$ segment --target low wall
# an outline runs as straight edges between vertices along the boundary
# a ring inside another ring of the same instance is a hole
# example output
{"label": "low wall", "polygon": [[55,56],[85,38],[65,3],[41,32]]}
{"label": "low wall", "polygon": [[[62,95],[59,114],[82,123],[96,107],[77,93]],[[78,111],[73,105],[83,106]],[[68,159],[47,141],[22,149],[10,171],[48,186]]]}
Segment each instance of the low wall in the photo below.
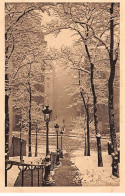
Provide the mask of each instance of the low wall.
{"label": "low wall", "polygon": [[[12,144],[10,148],[9,156],[20,156],[20,138],[13,136],[12,140]],[[26,141],[24,140],[22,140],[22,155],[25,156],[26,156]]]}

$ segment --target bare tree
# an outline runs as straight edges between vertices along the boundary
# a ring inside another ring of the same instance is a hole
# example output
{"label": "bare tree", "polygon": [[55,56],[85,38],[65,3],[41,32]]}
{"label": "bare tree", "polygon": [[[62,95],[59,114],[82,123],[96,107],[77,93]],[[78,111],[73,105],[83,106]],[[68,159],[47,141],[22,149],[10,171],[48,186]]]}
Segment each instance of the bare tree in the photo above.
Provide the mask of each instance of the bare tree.
{"label": "bare tree", "polygon": [[[6,3],[5,6],[5,58],[5,80],[6,84],[5,89],[5,137],[5,153],[9,153],[9,98],[11,93],[12,85],[12,79],[14,79],[18,71],[24,67],[27,63],[26,60],[27,62],[26,56],[30,54],[31,56],[31,50],[33,50],[32,46],[34,45],[35,44],[37,48],[39,46],[37,45],[41,43],[40,35],[41,36],[40,22],[41,18],[38,13],[34,12],[35,9],[38,9],[38,6],[35,4],[25,4],[16,3],[18,4],[12,3]],[[30,45],[31,47],[28,48],[29,44],[28,41],[30,39],[25,40],[29,34],[30,34],[32,42]],[[38,33],[34,34],[37,38],[37,41],[39,38],[39,42],[35,43],[36,37],[34,41],[33,32],[33,28],[35,32],[36,29]],[[8,158],[9,154],[6,154],[6,158]],[[10,76],[10,70],[12,71]],[[12,67],[13,65],[13,70],[11,69]],[[25,47],[24,45],[25,42]],[[36,55],[38,54],[33,54]]]}
{"label": "bare tree", "polygon": [[[67,89],[67,91],[75,97],[77,93],[80,94],[81,100],[82,98],[82,103],[84,107],[86,115],[86,117],[83,121],[86,119],[87,138],[87,145],[85,145],[85,155],[90,156],[90,141],[89,124],[90,119],[89,114],[89,103],[90,93],[89,91],[90,87],[88,87],[87,82],[87,78],[89,79],[90,75],[90,72],[85,68],[84,67],[84,57],[83,53],[80,52],[80,47],[75,47],[75,45],[73,50],[69,49],[71,48],[66,48],[62,49],[62,53],[61,57],[63,60],[62,65],[64,62],[65,68],[69,68],[69,72],[71,76],[71,72],[77,73],[77,80],[76,78],[74,83],[73,81],[70,86],[68,84]],[[79,95],[77,95],[77,101],[74,102],[79,102]],[[86,85],[83,81],[83,77],[86,82]],[[86,73],[88,75],[89,77],[86,77]],[[76,80],[78,81],[76,85]]]}
{"label": "bare tree", "polygon": [[[116,5],[114,3],[111,3],[110,12],[110,47],[109,51],[110,67],[110,76],[108,82],[109,97],[108,102],[109,112],[109,116],[110,132],[111,140],[113,147],[114,154],[112,154],[113,162],[112,166],[113,168],[112,172],[115,176],[119,177],[118,161],[117,144],[116,135],[115,124],[114,113],[114,109],[113,96],[114,98],[113,90],[113,86],[115,74],[115,70],[116,64],[118,58],[118,54],[119,42],[118,43],[118,47],[115,49],[114,50],[115,32],[114,34],[115,29],[114,25],[115,16],[115,12],[118,7],[120,5]],[[115,8],[117,6],[116,10]]]}
{"label": "bare tree", "polygon": [[[95,129],[97,137],[98,161],[98,166],[102,166],[101,144],[100,135],[98,128],[97,107],[97,98],[95,90],[94,78],[95,60],[97,56],[96,50],[100,47],[104,53],[104,49],[107,58],[107,62],[110,66],[111,70],[109,81],[109,122],[110,126],[111,140],[113,144],[114,151],[116,152],[117,147],[116,140],[116,132],[114,126],[114,120],[113,97],[113,84],[115,73],[115,66],[118,58],[119,38],[119,4],[117,3],[112,4],[108,3],[107,4],[103,3],[102,4],[96,3],[59,3],[61,4],[53,5],[53,9],[52,14],[55,14],[56,18],[58,15],[58,22],[56,19],[51,22],[51,24],[47,23],[46,28],[46,33],[55,33],[56,35],[63,29],[70,29],[76,32],[80,37],[79,42],[83,43],[85,48],[86,54],[88,58],[89,64],[90,62],[91,80],[90,78],[92,93],[93,95],[94,113]],[[102,55],[101,52],[98,56]],[[113,58],[115,55],[115,59]],[[115,19],[115,24],[114,22]]]}
{"label": "bare tree", "polygon": [[[70,29],[76,32],[80,37],[79,42],[83,43],[86,53],[87,58],[90,65],[90,71],[91,75],[90,79],[91,87],[93,97],[94,113],[93,111],[95,126],[95,130],[97,139],[98,159],[98,165],[99,167],[103,166],[102,158],[101,145],[101,137],[98,128],[97,108],[97,98],[95,90],[94,81],[94,70],[93,53],[89,52],[92,50],[92,44],[90,45],[90,39],[92,36],[92,34],[89,34],[90,28],[87,27],[92,25],[91,24],[93,21],[93,18],[90,17],[93,16],[93,12],[95,11],[93,8],[93,4],[85,4],[79,3],[81,4],[63,3],[59,3],[61,4],[56,4],[58,5],[52,9],[54,9],[53,14],[54,14],[60,18],[60,21],[54,20],[49,24],[47,22],[46,29],[45,27],[47,35],[49,33],[59,34],[58,33],[63,29]],[[89,26],[88,23],[90,23],[90,24]]]}

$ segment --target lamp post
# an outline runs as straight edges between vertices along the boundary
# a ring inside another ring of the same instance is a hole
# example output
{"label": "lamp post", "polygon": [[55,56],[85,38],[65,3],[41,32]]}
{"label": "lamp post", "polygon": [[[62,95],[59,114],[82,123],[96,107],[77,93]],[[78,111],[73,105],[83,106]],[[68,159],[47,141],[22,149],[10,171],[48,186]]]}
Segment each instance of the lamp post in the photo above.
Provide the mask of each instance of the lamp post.
{"label": "lamp post", "polygon": [[44,114],[44,119],[46,123],[46,156],[45,161],[46,159],[45,173],[43,182],[43,186],[50,186],[51,182],[50,178],[50,174],[51,164],[49,154],[49,137],[48,139],[49,125],[48,127],[50,119],[50,115],[52,111],[53,110],[49,110],[49,106],[44,106],[47,107],[43,110],[42,111]]}
{"label": "lamp post", "polygon": [[63,133],[62,129],[60,133],[61,135],[61,148],[60,157],[63,158],[63,150],[62,147],[63,149],[62,144],[62,139]]}
{"label": "lamp post", "polygon": [[49,153],[49,137],[48,139],[49,126],[48,127],[50,119],[50,115],[52,111],[53,110],[49,110],[49,106],[44,106],[47,107],[43,110],[42,111],[44,114],[44,119],[46,123],[46,157]]}
{"label": "lamp post", "polygon": [[57,137],[57,152],[59,148],[58,147],[58,137],[59,125],[57,123],[55,126]]}
{"label": "lamp post", "polygon": [[63,158],[63,153],[62,140],[63,135],[65,127],[64,122],[65,124],[65,120],[63,118],[63,124],[62,129],[60,133],[61,135],[61,148],[60,157]]}
{"label": "lamp post", "polygon": [[56,164],[59,165],[60,164],[59,159],[59,154],[60,156],[59,150],[58,141],[58,137],[59,125],[57,123],[55,126],[57,138],[57,151]]}

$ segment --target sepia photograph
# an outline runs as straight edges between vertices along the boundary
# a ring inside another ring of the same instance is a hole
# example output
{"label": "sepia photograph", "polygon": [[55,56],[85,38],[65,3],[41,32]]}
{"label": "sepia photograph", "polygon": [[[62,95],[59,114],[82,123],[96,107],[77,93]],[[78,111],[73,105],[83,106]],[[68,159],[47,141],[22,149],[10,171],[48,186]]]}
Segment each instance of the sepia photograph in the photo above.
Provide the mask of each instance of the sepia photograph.
{"label": "sepia photograph", "polygon": [[30,187],[51,187],[97,187],[106,186],[119,187],[120,185],[120,118],[120,2],[50,2],[16,2],[4,2],[5,38],[5,63],[4,67],[5,73],[5,104],[4,147],[5,151],[4,162],[5,173],[4,174],[4,187]]}

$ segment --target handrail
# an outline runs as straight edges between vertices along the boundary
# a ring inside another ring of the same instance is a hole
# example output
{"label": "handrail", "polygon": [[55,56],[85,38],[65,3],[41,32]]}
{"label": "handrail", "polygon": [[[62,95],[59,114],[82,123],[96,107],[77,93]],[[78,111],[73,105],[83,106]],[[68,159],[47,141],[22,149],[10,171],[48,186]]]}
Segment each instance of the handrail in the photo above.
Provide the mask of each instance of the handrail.
{"label": "handrail", "polygon": [[6,160],[5,162],[13,165],[26,166],[45,166],[45,163],[38,164],[34,164],[21,162],[9,160]]}
{"label": "handrail", "polygon": [[[50,176],[50,171],[55,168],[55,165],[59,165],[59,152],[56,152],[56,157],[54,159],[52,158],[53,156],[51,151],[50,158],[46,157],[43,159],[37,161],[36,164],[31,162],[27,163],[23,161],[25,160],[20,161],[12,160],[5,160],[5,186],[7,186],[7,171],[13,167],[15,165],[17,166],[21,173],[20,172],[21,178],[21,186],[24,186],[25,184],[25,176],[24,174],[26,170],[30,170],[31,186],[32,188],[33,184],[33,178],[34,169],[37,169],[38,175],[37,179],[38,183],[38,186],[40,186],[40,175],[41,177],[41,185],[44,186],[50,186],[52,184]],[[42,170],[42,176],[39,171],[41,168]]]}

